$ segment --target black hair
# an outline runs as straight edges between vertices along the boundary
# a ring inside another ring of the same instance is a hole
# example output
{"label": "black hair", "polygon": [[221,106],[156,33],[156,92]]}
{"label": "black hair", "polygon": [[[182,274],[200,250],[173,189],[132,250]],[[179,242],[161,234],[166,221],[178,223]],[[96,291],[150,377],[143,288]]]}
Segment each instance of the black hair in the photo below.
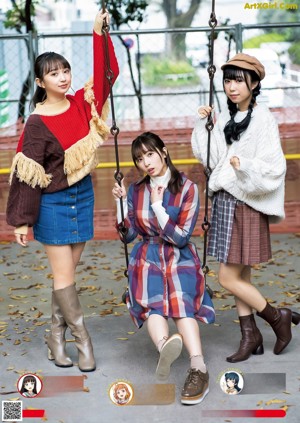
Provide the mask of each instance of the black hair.
{"label": "black hair", "polygon": [[[165,154],[164,148],[166,147],[164,143],[160,137],[156,134],[152,132],[144,132],[133,140],[131,147],[131,152],[133,161],[137,169],[138,167],[138,158],[143,154],[148,151],[155,151],[161,156],[163,161],[163,154]],[[169,153],[168,151],[164,159],[171,172],[171,176],[170,180],[168,184],[168,188],[172,194],[176,194],[181,191],[183,183],[182,177],[180,173],[173,164],[170,157]],[[150,182],[150,176],[146,175],[136,184],[139,185]]]}
{"label": "black hair", "polygon": [[[237,141],[240,139],[240,135],[248,128],[253,110],[254,105],[256,101],[256,97],[260,94],[261,85],[260,80],[257,74],[253,71],[239,68],[235,66],[226,66],[223,72],[223,88],[224,86],[224,80],[227,79],[232,80],[236,80],[242,78],[245,82],[248,88],[252,95],[248,108],[248,112],[245,118],[240,122],[235,122],[234,118],[238,110],[238,106],[234,103],[227,97],[227,103],[229,111],[231,118],[226,124],[224,130],[225,137],[226,143],[230,145],[233,141]],[[259,82],[252,91],[251,84],[254,82]]]}
{"label": "black hair", "polygon": [[[66,68],[71,70],[70,64],[65,57],[57,53],[53,52],[45,52],[37,57],[35,61],[34,68],[35,77],[43,81],[44,76],[50,72],[54,70],[61,69],[66,69]],[[37,103],[42,102],[47,98],[46,90],[42,87],[38,86],[37,87],[31,101],[30,105],[35,107]]]}
{"label": "black hair", "polygon": [[20,392],[21,393],[28,392],[28,391],[25,386],[26,383],[28,382],[32,382],[34,383],[33,392],[35,394],[37,394],[36,385],[37,385],[37,381],[35,377],[36,376],[30,375],[26,376],[25,376],[22,382],[22,386]]}
{"label": "black hair", "polygon": [[229,373],[225,373],[225,380],[227,383],[227,380],[233,380],[234,382],[234,387],[238,392],[242,390],[240,389],[242,388],[238,387],[239,379],[239,375],[237,373],[233,372],[227,372]]}

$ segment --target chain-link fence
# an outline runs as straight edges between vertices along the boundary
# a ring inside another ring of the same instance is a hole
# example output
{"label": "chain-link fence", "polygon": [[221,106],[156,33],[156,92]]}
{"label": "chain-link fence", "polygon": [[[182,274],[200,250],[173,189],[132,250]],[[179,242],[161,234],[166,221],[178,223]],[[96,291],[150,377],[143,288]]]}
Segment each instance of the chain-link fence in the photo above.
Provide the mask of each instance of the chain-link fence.
{"label": "chain-link fence", "polygon": [[[209,79],[207,69],[210,59],[209,45],[210,27],[172,30],[111,31],[120,68],[120,75],[114,87],[114,99],[117,123],[120,128],[121,161],[130,161],[128,145],[135,135],[146,129],[157,131],[168,142],[173,159],[181,160],[179,168],[200,184],[200,193],[204,188],[204,179],[201,166],[192,162],[187,166],[182,160],[194,158],[190,147],[190,137],[194,122],[196,110],[200,105],[208,102]],[[214,83],[214,103],[217,113],[227,106],[222,87],[222,74],[220,67],[230,56],[242,50],[254,55],[265,64],[267,77],[262,81],[262,91],[257,100],[265,102],[272,110],[279,124],[284,151],[289,157],[286,190],[286,210],[290,218],[290,227],[300,228],[300,204],[299,197],[300,163],[297,156],[300,152],[300,68],[288,53],[290,43],[276,41],[276,36],[253,51],[247,49],[253,47],[249,41],[271,28],[275,32],[288,25],[236,25],[217,28],[214,49],[214,61],[216,68]],[[65,56],[72,65],[72,89],[77,90],[90,78],[92,70],[92,40],[91,31],[79,33],[11,35],[0,34],[0,183],[1,187],[0,230],[4,214],[7,195],[7,174],[22,125],[22,119],[30,115],[29,104],[35,88],[33,72],[34,57],[45,51],[55,51]],[[103,232],[113,225],[115,205],[110,194],[113,181],[113,169],[108,165],[115,161],[112,140],[102,148],[104,168],[94,173],[95,188],[104,195],[96,198],[96,230]],[[131,167],[125,173],[128,184],[137,176]],[[287,26],[300,29],[300,22]]]}
{"label": "chain-link fence", "polygon": [[[206,69],[209,62],[208,42],[210,33],[210,27],[169,30],[127,31],[111,31],[120,65],[121,73],[115,88],[117,118],[124,119],[176,117],[193,115],[199,104],[206,102],[209,83]],[[63,55],[70,61],[73,71],[73,90],[80,88],[89,77],[92,69],[92,38],[90,33],[55,34],[19,35],[0,35],[0,127],[15,123],[20,115],[29,116],[29,102],[34,90],[33,64],[35,55],[45,51],[55,51]],[[300,107],[300,66],[295,65],[288,53],[289,42],[276,42],[276,36],[273,41],[261,44],[259,49],[247,51],[252,52],[265,64],[267,76],[262,83],[262,91],[260,101],[266,101],[269,107]],[[248,40],[270,29],[270,25],[239,25],[216,28],[215,53],[214,61],[217,68],[215,79],[215,103],[219,110],[224,106],[225,99],[222,88],[220,65],[226,61],[230,55],[243,48],[243,40]],[[280,28],[288,25],[272,25],[274,33]],[[300,28],[300,24],[290,25]]]}

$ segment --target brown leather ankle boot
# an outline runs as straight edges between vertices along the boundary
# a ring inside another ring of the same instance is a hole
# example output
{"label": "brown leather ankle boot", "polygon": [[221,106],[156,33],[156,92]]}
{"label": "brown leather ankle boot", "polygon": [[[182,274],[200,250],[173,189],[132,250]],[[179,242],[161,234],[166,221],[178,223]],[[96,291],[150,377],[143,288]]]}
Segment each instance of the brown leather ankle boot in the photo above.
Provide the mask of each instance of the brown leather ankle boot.
{"label": "brown leather ankle boot", "polygon": [[262,318],[269,323],[273,330],[277,338],[275,345],[273,350],[274,354],[280,354],[286,347],[292,339],[291,325],[292,321],[292,313],[290,309],[284,308],[276,308],[272,307],[268,302],[265,308],[261,312],[257,312],[257,315]]}
{"label": "brown leather ankle boot", "polygon": [[233,363],[247,360],[251,354],[259,355],[264,353],[263,343],[263,339],[261,334],[255,323],[254,314],[249,314],[251,315],[239,317],[242,336],[242,338],[240,342],[240,346],[237,352],[230,356],[226,358],[227,361]]}

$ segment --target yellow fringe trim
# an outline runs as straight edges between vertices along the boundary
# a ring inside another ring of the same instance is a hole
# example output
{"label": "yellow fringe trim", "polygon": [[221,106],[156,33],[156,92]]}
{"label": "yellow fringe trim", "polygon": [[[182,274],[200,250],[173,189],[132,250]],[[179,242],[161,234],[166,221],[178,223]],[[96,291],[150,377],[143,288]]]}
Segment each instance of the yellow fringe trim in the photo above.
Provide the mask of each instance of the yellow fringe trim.
{"label": "yellow fringe trim", "polygon": [[88,163],[83,167],[70,174],[67,175],[68,186],[69,185],[70,186],[83,179],[86,175],[90,174],[92,170],[94,170],[100,161],[100,151],[98,148],[95,153],[90,159]]}
{"label": "yellow fringe trim", "polygon": [[52,176],[51,174],[46,174],[44,168],[38,163],[32,159],[28,158],[21,152],[16,154],[13,160],[11,170],[9,181],[10,185],[12,182],[13,174],[16,173],[16,177],[21,181],[34,188],[38,185],[40,188],[44,188],[48,187],[51,182]]}
{"label": "yellow fringe trim", "polygon": [[90,122],[90,126],[96,130],[98,134],[102,136],[105,141],[106,141],[110,132],[110,129],[106,123],[108,117],[109,111],[109,103],[108,98],[103,106],[102,111],[100,117],[96,108],[93,87],[93,80],[91,77],[90,80],[85,84],[84,89],[84,97],[87,102],[91,105],[91,110],[92,118]]}
{"label": "yellow fringe trim", "polygon": [[91,129],[89,134],[85,137],[78,141],[65,151],[64,166],[64,170],[65,174],[69,175],[81,169],[90,163],[93,159],[99,146],[103,143],[103,139],[96,133]]}
{"label": "yellow fringe trim", "polygon": [[87,174],[98,164],[96,151],[103,143],[103,142],[107,140],[110,130],[108,126],[105,122],[109,113],[109,103],[107,99],[103,107],[101,117],[98,114],[95,104],[95,99],[93,89],[93,80],[91,79],[85,84],[84,91],[84,98],[91,106],[91,110],[92,118],[89,122],[90,130],[88,135],[77,142],[65,151],[64,168],[65,175],[68,175],[68,180],[75,180],[79,178],[79,174]]}

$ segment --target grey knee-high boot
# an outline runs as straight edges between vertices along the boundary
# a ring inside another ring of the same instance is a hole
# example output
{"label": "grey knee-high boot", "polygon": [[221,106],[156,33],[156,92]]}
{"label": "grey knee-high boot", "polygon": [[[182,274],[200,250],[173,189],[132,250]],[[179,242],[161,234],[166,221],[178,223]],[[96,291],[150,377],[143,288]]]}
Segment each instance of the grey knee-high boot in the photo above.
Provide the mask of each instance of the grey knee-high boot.
{"label": "grey knee-high boot", "polygon": [[75,284],[74,284],[65,288],[56,290],[54,291],[54,295],[59,306],[66,323],[70,329],[72,334],[75,338],[75,343],[78,350],[79,358],[79,369],[84,372],[94,371],[96,367],[91,340],[84,323],[84,319],[82,310],[76,289]]}
{"label": "grey knee-high boot", "polygon": [[63,317],[58,304],[54,295],[52,291],[52,319],[51,332],[45,339],[48,346],[48,360],[54,360],[56,366],[61,367],[70,367],[74,365],[71,360],[67,355],[65,349],[66,343],[65,338],[65,334],[67,327],[67,325]]}

